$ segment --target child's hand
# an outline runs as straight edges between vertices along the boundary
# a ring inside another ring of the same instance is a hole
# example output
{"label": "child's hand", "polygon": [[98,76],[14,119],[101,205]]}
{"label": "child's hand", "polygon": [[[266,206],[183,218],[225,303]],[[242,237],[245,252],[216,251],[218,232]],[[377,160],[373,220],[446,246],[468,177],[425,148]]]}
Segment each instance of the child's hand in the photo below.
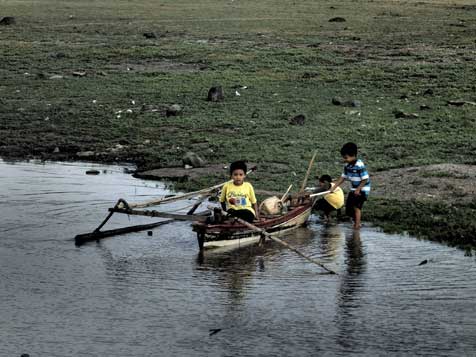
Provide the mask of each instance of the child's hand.
{"label": "child's hand", "polygon": [[229,200],[229,204],[231,205],[235,205],[236,201],[234,197],[231,197]]}
{"label": "child's hand", "polygon": [[358,188],[354,191],[354,195],[359,196],[360,196],[361,192],[361,190],[362,189]]}

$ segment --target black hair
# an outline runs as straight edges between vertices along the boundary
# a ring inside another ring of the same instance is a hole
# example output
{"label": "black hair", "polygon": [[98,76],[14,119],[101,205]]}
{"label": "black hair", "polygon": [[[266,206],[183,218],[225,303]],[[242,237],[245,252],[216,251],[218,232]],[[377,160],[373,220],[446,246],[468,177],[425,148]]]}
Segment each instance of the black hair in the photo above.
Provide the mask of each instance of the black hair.
{"label": "black hair", "polygon": [[357,152],[358,152],[356,143],[349,142],[345,144],[344,144],[340,151],[341,155],[344,156],[357,156]]}
{"label": "black hair", "polygon": [[241,169],[246,175],[247,170],[247,166],[245,162],[243,161],[236,161],[232,163],[231,162],[230,169],[230,174],[231,174],[236,170]]}
{"label": "black hair", "polygon": [[326,182],[331,183],[332,181],[332,179],[330,175],[325,174],[325,175],[320,176],[319,179],[320,182]]}

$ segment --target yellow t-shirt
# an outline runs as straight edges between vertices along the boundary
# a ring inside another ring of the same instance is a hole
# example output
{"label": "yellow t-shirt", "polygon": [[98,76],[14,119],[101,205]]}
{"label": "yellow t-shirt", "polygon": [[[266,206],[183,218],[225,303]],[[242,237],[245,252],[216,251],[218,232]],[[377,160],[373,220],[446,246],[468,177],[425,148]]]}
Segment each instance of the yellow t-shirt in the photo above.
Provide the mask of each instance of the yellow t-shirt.
{"label": "yellow t-shirt", "polygon": [[[324,196],[324,199],[332,206],[336,209],[341,209],[344,205],[344,195],[343,191],[339,186],[335,191]],[[331,182],[331,186],[333,187],[336,185],[332,183]]]}
{"label": "yellow t-shirt", "polygon": [[233,181],[230,181],[223,186],[222,191],[220,198],[220,202],[226,202],[228,209],[236,209],[234,210],[246,209],[250,210],[254,215],[255,213],[251,205],[257,203],[253,187],[249,182],[243,182],[243,184],[238,186],[234,185]]}

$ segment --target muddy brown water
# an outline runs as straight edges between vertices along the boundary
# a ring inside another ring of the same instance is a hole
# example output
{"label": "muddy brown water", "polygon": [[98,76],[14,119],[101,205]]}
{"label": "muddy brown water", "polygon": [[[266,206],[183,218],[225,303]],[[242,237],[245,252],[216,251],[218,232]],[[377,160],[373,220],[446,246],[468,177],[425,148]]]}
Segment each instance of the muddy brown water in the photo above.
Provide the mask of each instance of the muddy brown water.
{"label": "muddy brown water", "polygon": [[[459,250],[401,235],[386,235],[373,228],[363,228],[358,236],[347,225],[323,226],[313,216],[309,225],[285,238],[307,254],[325,261],[339,272],[338,276],[320,275],[322,271],[294,254],[271,243],[263,249],[249,248],[229,253],[199,255],[195,238],[187,222],[179,222],[153,229],[153,237],[141,232],[76,247],[72,238],[77,234],[90,231],[102,220],[108,207],[119,197],[137,201],[168,193],[163,184],[136,179],[122,172],[123,167],[69,163],[0,163],[0,356],[18,356],[22,353],[38,356],[297,356],[324,355],[414,355],[447,356],[476,355],[476,261]],[[146,222],[151,220],[125,217],[115,217],[109,227]],[[101,170],[101,175],[89,176],[84,172],[92,167]],[[192,203],[186,202],[167,207],[171,210]],[[429,263],[418,266],[425,258]]]}

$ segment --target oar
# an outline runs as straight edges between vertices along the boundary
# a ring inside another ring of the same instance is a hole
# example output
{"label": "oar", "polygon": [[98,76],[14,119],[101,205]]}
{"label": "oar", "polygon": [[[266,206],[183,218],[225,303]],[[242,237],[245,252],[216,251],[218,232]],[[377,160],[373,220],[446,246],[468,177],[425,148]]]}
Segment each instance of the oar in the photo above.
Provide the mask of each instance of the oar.
{"label": "oar", "polygon": [[[206,194],[212,191],[220,188],[231,180],[203,189],[196,191],[183,194],[165,198],[156,199],[149,201],[139,203],[135,203],[129,204],[129,208],[144,208],[152,206],[159,205],[164,203],[168,203],[200,195]],[[249,174],[253,172],[257,169],[256,166],[250,169],[246,174]]]}
{"label": "oar", "polygon": [[[329,273],[332,274],[338,274],[332,270],[328,268],[322,263],[310,257],[299,251],[299,250],[278,238],[273,236],[264,230],[246,221],[236,217],[232,217],[240,223],[258,232],[266,237],[283,246],[291,250],[307,260],[321,267]],[[227,212],[222,210],[222,214],[226,216]]]}
{"label": "oar", "polygon": [[309,163],[307,171],[305,176],[301,187],[300,192],[302,192],[304,191],[307,184],[308,179],[311,172],[312,167],[314,163],[315,159],[317,155],[317,149],[314,153],[312,158]]}

